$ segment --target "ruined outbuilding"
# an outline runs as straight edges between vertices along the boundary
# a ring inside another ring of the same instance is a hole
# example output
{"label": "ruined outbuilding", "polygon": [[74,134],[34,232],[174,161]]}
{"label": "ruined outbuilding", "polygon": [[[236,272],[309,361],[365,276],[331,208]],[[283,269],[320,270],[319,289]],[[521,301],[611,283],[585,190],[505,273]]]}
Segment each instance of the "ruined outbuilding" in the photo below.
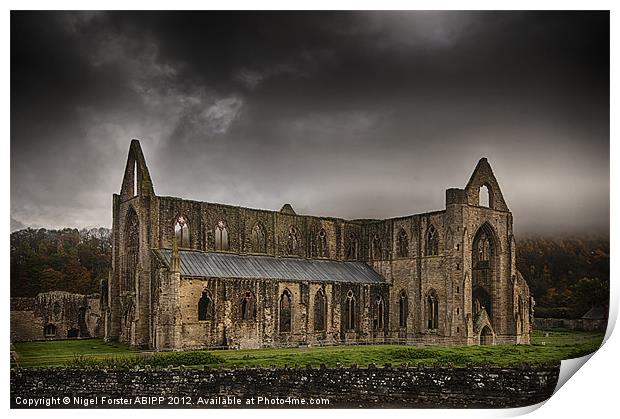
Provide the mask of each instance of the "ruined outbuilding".
{"label": "ruined outbuilding", "polygon": [[10,316],[11,320],[11,342],[79,338],[102,337],[104,333],[101,322],[100,296],[96,294],[88,295],[76,294],[63,291],[53,291],[38,294],[35,298],[25,297],[17,297],[11,298]]}

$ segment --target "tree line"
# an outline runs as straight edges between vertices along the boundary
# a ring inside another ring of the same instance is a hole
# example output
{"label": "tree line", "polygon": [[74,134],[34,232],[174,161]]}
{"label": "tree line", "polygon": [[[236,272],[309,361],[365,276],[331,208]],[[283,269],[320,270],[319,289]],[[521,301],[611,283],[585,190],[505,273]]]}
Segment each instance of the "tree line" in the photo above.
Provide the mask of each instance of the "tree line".
{"label": "tree line", "polygon": [[111,263],[111,239],[110,230],[106,228],[97,228],[81,230],[66,228],[61,230],[33,229],[21,230],[11,233],[10,247],[11,279],[11,296],[16,297],[34,296],[41,292],[60,290],[83,294],[98,293],[101,279],[107,278]]}
{"label": "tree line", "polygon": [[[608,305],[609,291],[609,238],[584,236],[566,237],[530,237],[517,238],[517,266],[527,281],[536,301],[537,315],[553,317],[579,317],[592,307]],[[111,234],[108,228],[98,228],[77,230],[67,228],[62,230],[30,229],[21,230],[11,234],[11,296],[34,296],[40,292],[62,290],[84,294],[99,292],[99,280],[107,278],[111,260]]]}

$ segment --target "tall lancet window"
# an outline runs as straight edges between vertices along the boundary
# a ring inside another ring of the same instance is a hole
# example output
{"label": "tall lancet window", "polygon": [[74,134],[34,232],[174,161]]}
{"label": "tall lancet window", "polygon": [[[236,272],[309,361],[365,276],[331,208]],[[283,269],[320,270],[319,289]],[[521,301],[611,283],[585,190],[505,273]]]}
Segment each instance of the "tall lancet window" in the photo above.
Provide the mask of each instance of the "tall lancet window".
{"label": "tall lancet window", "polygon": [[291,300],[292,300],[290,292],[285,289],[280,298],[279,311],[279,317],[280,333],[290,333],[291,331],[292,320],[291,311]]}
{"label": "tall lancet window", "polygon": [[185,217],[183,216],[179,216],[176,221],[174,228],[175,232],[175,236],[178,246],[184,248],[190,248],[190,241],[189,226]]}
{"label": "tall lancet window", "polygon": [[265,230],[262,224],[258,223],[252,228],[251,239],[251,247],[253,253],[267,253],[267,244]]}
{"label": "tall lancet window", "polygon": [[224,251],[229,251],[229,246],[228,229],[224,221],[219,221],[215,229],[215,250]]}

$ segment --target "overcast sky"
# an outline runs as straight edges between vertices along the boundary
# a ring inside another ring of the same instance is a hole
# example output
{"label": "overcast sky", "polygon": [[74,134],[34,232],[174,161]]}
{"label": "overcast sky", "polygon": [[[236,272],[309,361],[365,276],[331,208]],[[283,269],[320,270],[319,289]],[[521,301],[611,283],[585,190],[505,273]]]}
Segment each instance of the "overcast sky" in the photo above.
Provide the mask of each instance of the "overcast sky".
{"label": "overcast sky", "polygon": [[11,225],[58,227],[111,226],[111,194],[119,192],[130,139],[140,138],[157,194],[276,210],[289,201],[298,213],[353,218],[384,218],[443,209],[446,187],[464,187],[479,158],[487,156],[515,219],[516,233],[604,231],[609,229],[609,13],[513,12],[482,12],[180,13],[52,13],[11,13]]}

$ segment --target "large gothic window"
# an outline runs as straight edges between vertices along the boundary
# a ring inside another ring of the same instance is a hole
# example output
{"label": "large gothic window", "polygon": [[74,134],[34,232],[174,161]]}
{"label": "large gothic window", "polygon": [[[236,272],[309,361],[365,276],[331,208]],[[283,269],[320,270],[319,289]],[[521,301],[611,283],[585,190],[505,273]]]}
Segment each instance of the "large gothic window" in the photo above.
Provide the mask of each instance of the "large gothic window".
{"label": "large gothic window", "polygon": [[198,305],[198,320],[213,320],[214,316],[214,307],[213,302],[209,295],[208,291],[203,291],[200,299]]}
{"label": "large gothic window", "polygon": [[314,308],[314,331],[326,331],[327,305],[325,295],[323,289],[319,289],[315,295]]}
{"label": "large gothic window", "polygon": [[189,226],[185,217],[183,216],[179,216],[176,221],[174,226],[175,238],[179,247],[186,248],[190,248],[190,241]]}
{"label": "large gothic window", "polygon": [[267,246],[266,235],[264,227],[259,223],[257,223],[252,230],[251,236],[252,252],[255,253],[267,253]]}
{"label": "large gothic window", "polygon": [[408,299],[405,290],[401,290],[399,297],[399,327],[403,328],[407,328],[408,306]]}
{"label": "large gothic window", "polygon": [[427,229],[426,240],[426,246],[425,253],[427,256],[431,256],[438,255],[439,243],[438,234],[434,226],[430,225],[431,226]]}
{"label": "large gothic window", "polygon": [[359,241],[357,237],[354,233],[351,233],[349,237],[348,245],[347,247],[346,258],[350,260],[357,260],[359,257]]}
{"label": "large gothic window", "polygon": [[439,303],[437,295],[435,290],[431,290],[428,294],[427,301],[427,311],[426,315],[427,319],[427,328],[430,330],[434,330],[438,329],[439,321]]}
{"label": "large gothic window", "polygon": [[285,333],[290,333],[291,331],[292,320],[291,305],[292,300],[290,292],[285,289],[280,298],[279,307],[279,328],[280,332]]}
{"label": "large gothic window", "polygon": [[380,237],[378,233],[373,236],[372,245],[372,258],[377,260],[382,259],[382,242]]}
{"label": "large gothic window", "polygon": [[290,226],[289,231],[287,239],[287,254],[289,255],[293,255],[297,254],[298,246],[298,232],[295,226]]}
{"label": "large gothic window", "polygon": [[123,279],[124,291],[132,291],[134,288],[138,263],[139,247],[139,223],[137,215],[133,208],[130,208],[127,215],[126,219],[124,243],[125,245],[124,272]]}
{"label": "large gothic window", "polygon": [[215,231],[215,250],[224,251],[229,250],[229,235],[227,226],[224,221],[219,221],[216,226]]}
{"label": "large gothic window", "polygon": [[384,329],[384,302],[382,296],[379,296],[376,300],[375,307],[375,311],[374,328],[376,331],[380,331]]}
{"label": "large gothic window", "polygon": [[345,327],[347,331],[351,331],[355,330],[356,326],[356,301],[352,290],[348,290],[345,306]]}
{"label": "large gothic window", "polygon": [[244,296],[241,301],[240,305],[241,319],[247,321],[252,321],[256,320],[256,300],[254,294],[249,290],[245,292]]}
{"label": "large gothic window", "polygon": [[401,228],[398,234],[397,241],[397,253],[398,257],[408,257],[409,253],[409,243],[408,236],[405,230]]}
{"label": "large gothic window", "polygon": [[495,267],[494,258],[495,253],[493,236],[494,238],[494,233],[489,224],[485,223],[478,230],[472,243],[472,314],[477,315],[484,308],[491,320],[492,318],[492,293],[494,285],[494,271]]}

